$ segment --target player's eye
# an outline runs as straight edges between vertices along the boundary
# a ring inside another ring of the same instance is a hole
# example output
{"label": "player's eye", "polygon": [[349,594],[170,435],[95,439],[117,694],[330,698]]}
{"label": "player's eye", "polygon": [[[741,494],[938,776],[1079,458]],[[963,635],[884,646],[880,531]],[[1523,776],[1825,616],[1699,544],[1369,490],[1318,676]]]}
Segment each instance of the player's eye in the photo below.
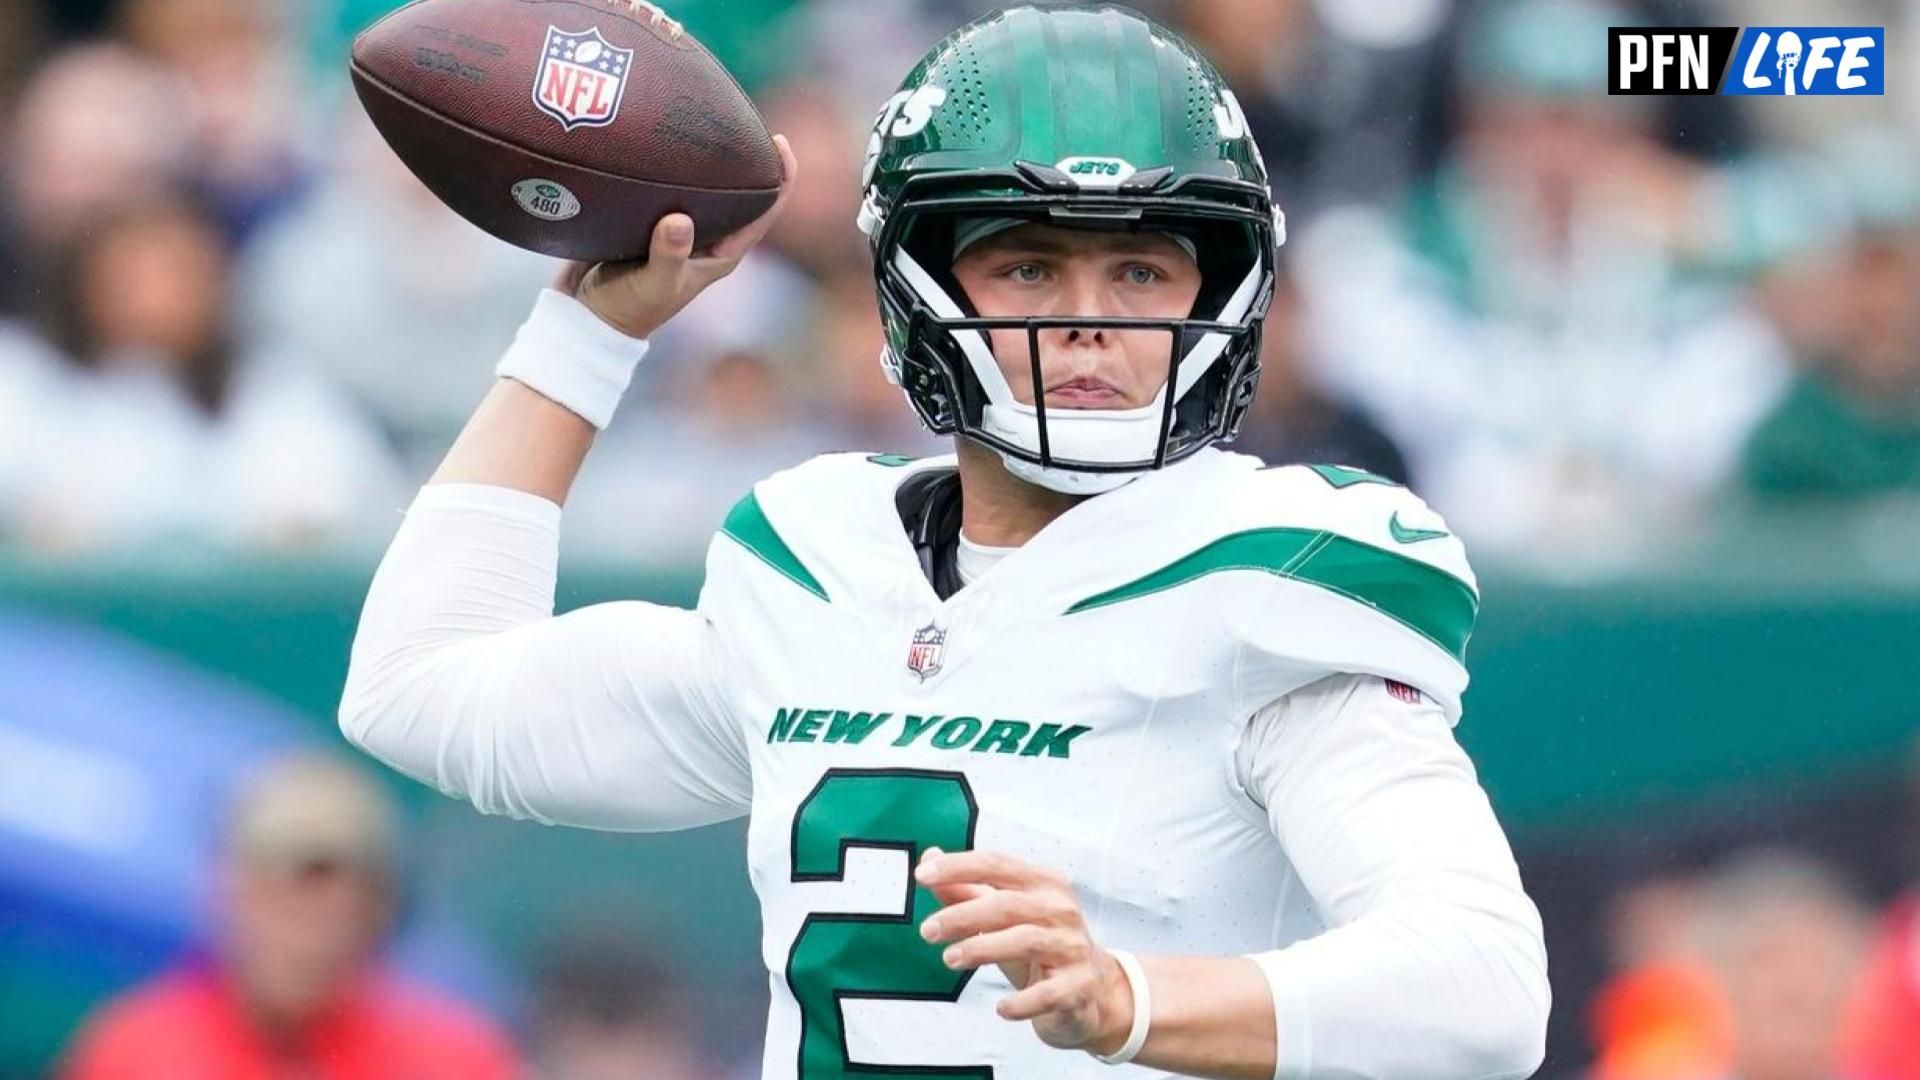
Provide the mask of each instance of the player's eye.
{"label": "player's eye", "polygon": [[1123,272],[1123,279],[1129,284],[1137,286],[1146,286],[1154,284],[1162,280],[1162,276],[1156,268],[1143,264],[1131,264]]}
{"label": "player's eye", "polygon": [[1025,262],[1011,266],[1005,272],[1005,276],[1020,284],[1036,284],[1045,279],[1045,270],[1038,263]]}

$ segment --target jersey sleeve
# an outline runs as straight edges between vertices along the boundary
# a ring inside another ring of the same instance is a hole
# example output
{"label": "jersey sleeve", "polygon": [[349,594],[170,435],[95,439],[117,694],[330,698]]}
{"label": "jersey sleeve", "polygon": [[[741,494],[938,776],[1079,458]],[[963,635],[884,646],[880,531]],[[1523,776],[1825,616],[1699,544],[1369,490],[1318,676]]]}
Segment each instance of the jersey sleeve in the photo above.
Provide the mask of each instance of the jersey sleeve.
{"label": "jersey sleeve", "polygon": [[1478,586],[1462,544],[1437,513],[1406,488],[1367,474],[1320,465],[1262,472],[1258,499],[1283,509],[1282,526],[1257,531],[1279,537],[1265,577],[1249,589],[1236,615],[1243,653],[1238,672],[1245,701],[1254,708],[1322,675],[1340,673],[1377,675],[1411,684],[1437,701],[1450,722],[1458,723],[1467,678],[1466,650],[1480,611]]}
{"label": "jersey sleeve", "polygon": [[1438,703],[1393,694],[1381,678],[1344,674],[1304,687],[1255,714],[1236,754],[1237,771],[1249,796],[1265,808],[1268,822],[1329,929],[1289,947],[1256,956],[1273,992],[1279,1038],[1279,1077],[1518,1077],[1531,1074],[1540,1062],[1550,998],[1540,917],[1523,889],[1509,845]]}
{"label": "jersey sleeve", "polygon": [[358,629],[339,720],[346,738],[393,767],[487,813],[610,830],[649,831],[684,828],[738,816],[749,806],[751,780],[743,733],[729,713],[719,633],[700,612],[634,601],[599,604],[554,617],[560,508],[547,500],[499,486],[431,484],[419,494],[374,578]]}

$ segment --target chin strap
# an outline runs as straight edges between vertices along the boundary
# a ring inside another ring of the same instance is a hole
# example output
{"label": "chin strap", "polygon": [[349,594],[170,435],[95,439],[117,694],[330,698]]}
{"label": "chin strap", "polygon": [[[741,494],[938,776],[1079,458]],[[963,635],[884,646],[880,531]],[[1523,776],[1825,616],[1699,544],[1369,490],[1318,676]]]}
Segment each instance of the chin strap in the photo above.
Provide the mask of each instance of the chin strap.
{"label": "chin strap", "polygon": [[1137,479],[1144,472],[1082,472],[1042,466],[1013,456],[996,449],[1009,473],[1022,480],[1060,493],[1074,495],[1094,495],[1113,491]]}

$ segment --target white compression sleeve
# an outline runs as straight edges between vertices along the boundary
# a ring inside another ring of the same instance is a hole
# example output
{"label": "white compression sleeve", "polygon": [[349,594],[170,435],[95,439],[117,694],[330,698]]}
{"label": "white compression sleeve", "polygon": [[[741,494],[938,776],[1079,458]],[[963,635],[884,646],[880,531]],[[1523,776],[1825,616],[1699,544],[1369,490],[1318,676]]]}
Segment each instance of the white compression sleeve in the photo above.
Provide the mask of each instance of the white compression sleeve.
{"label": "white compression sleeve", "polygon": [[727,714],[717,631],[697,612],[639,602],[607,603],[553,617],[561,508],[532,494],[489,485],[439,484],[421,490],[373,580],[357,634],[339,719],[347,739],[401,771],[467,801],[484,812],[606,829],[643,831],[681,828],[738,816],[747,808],[751,787],[743,736]]}
{"label": "white compression sleeve", "polygon": [[495,369],[498,376],[515,380],[578,415],[598,429],[606,428],[649,346],[646,341],[630,337],[601,320],[579,300],[552,289],[542,289],[529,316]]}
{"label": "white compression sleeve", "polygon": [[1540,916],[1524,892],[1507,841],[1439,704],[1397,699],[1376,676],[1342,675],[1305,687],[1255,714],[1236,760],[1245,789],[1264,805],[1273,831],[1331,929],[1286,948],[1256,955],[1273,992],[1279,1036],[1278,1078],[1297,1080],[1312,1077],[1479,1080],[1528,1076],[1540,1065],[1549,997]]}

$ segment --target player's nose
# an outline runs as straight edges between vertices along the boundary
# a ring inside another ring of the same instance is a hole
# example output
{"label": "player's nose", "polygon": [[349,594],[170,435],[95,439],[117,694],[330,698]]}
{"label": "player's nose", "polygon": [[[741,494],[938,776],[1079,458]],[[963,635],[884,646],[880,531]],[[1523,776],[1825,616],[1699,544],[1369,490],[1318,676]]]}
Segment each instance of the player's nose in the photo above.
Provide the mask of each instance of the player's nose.
{"label": "player's nose", "polygon": [[[1110,284],[1100,275],[1082,271],[1068,275],[1059,294],[1058,310],[1054,314],[1061,317],[1094,319],[1112,317],[1121,312]],[[1050,331],[1059,345],[1100,348],[1112,344],[1114,335],[1110,329],[1096,326],[1068,326]]]}
{"label": "player's nose", "polygon": [[1107,328],[1093,326],[1091,327],[1069,327],[1056,331],[1061,337],[1061,343],[1068,346],[1084,346],[1103,347],[1109,343],[1111,335]]}

